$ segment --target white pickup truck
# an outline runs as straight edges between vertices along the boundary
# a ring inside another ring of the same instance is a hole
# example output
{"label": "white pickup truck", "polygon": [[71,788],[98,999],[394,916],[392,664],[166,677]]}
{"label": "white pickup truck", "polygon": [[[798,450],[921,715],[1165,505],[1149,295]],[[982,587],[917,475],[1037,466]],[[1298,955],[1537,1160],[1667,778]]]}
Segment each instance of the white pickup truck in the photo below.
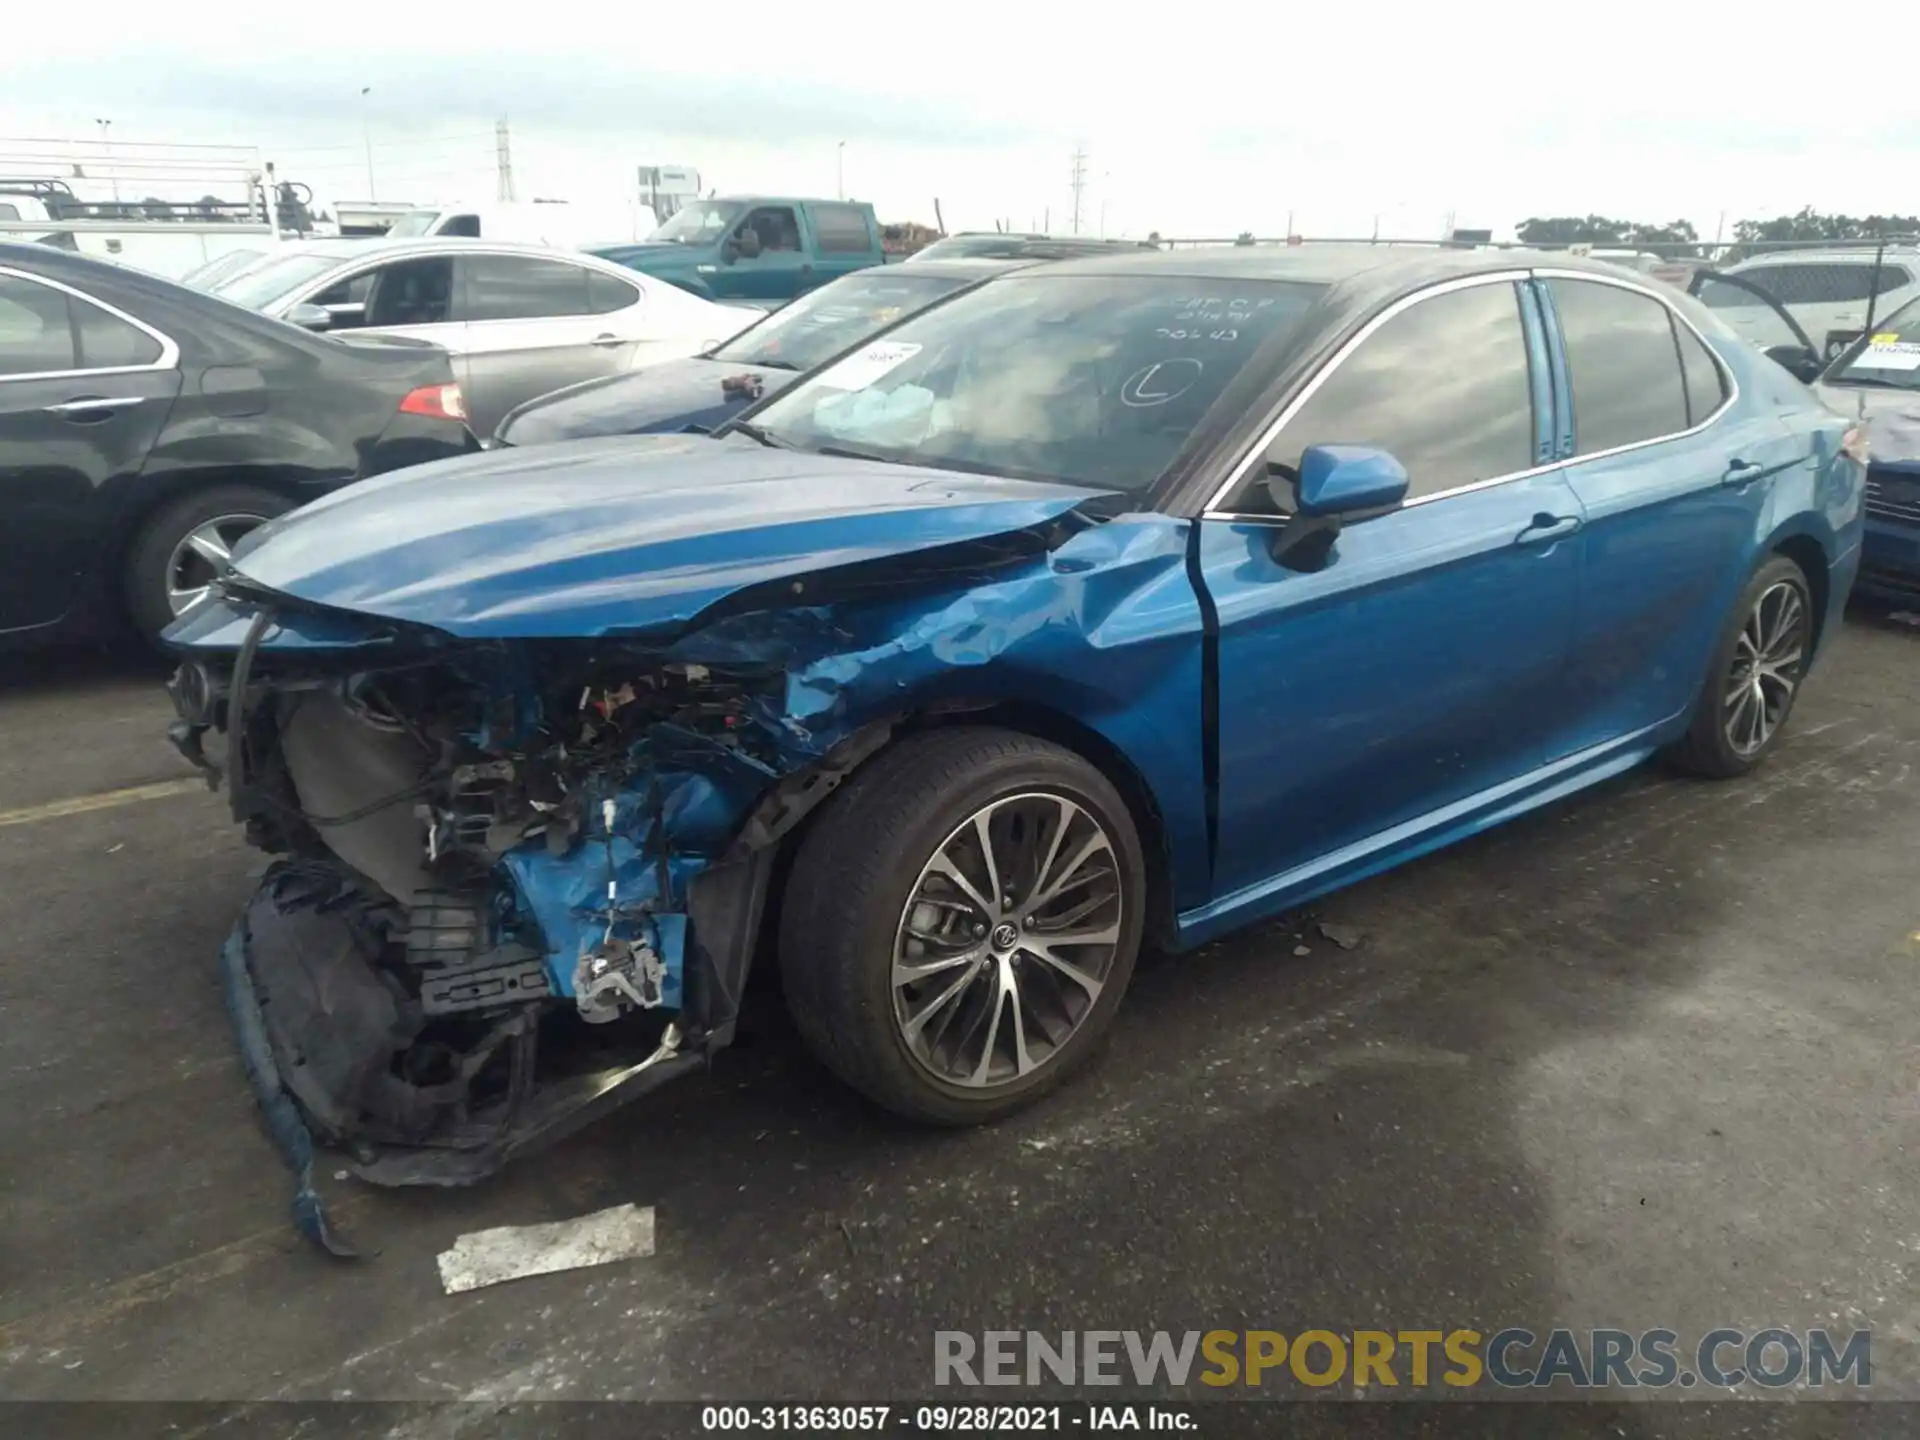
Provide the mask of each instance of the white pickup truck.
{"label": "white pickup truck", "polygon": [[230,204],[210,200],[188,203],[152,201],[81,202],[61,180],[0,180],[0,240],[31,242],[121,262],[170,278],[177,278],[231,251],[265,251],[277,238],[261,204]]}

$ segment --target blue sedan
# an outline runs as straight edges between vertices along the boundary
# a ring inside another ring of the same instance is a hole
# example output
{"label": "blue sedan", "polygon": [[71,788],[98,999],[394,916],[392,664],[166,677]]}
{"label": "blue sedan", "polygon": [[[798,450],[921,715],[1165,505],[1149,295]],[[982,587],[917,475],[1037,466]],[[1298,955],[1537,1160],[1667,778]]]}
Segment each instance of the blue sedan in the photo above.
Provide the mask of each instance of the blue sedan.
{"label": "blue sedan", "polygon": [[1694,773],[1731,779],[1765,761],[1839,616],[1860,560],[1863,476],[1858,436],[1796,380],[1687,297],[1598,263],[1522,253],[1307,247],[1107,256],[1005,274],[903,322],[747,411],[717,433],[588,440],[438,463],[350,488],[256,532],[212,597],[175,624],[177,744],[208,765],[202,737],[223,730],[233,814],[275,859],[224,948],[225,977],[254,1088],[301,1182],[295,1211],[310,1235],[337,1246],[309,1184],[316,1140],[380,1184],[468,1180],[693,1067],[730,1042],[751,962],[777,964],[798,1027],[826,1065],[884,1107],[934,1124],[984,1123],[1031,1103],[1085,1064],[1116,1013],[1143,942],[1182,950],[1665,755]]}

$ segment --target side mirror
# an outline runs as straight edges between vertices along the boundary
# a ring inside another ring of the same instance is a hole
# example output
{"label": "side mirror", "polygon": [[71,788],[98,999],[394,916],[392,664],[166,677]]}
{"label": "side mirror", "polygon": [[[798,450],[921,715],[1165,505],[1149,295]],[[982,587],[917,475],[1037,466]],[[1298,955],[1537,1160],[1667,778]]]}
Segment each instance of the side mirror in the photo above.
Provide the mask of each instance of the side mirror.
{"label": "side mirror", "polygon": [[761,239],[757,230],[748,226],[737,235],[736,240],[737,253],[743,258],[752,259],[759,257],[763,249]]}
{"label": "side mirror", "polygon": [[1812,383],[1824,369],[1824,362],[1813,350],[1797,344],[1785,343],[1767,347],[1764,353],[1772,360],[1804,383]]}
{"label": "side mirror", "polygon": [[1309,573],[1320,571],[1330,562],[1345,516],[1392,507],[1405,499],[1409,477],[1398,461],[1385,451],[1363,446],[1322,445],[1308,447],[1302,454],[1297,472],[1269,460],[1267,483],[1277,511],[1290,517],[1285,525],[1273,532],[1272,555],[1276,563],[1292,570]]}
{"label": "side mirror", "polygon": [[313,303],[301,303],[290,308],[286,313],[285,318],[292,323],[310,331],[327,331],[332,325],[335,317],[326,309]]}
{"label": "side mirror", "polygon": [[1394,506],[1405,499],[1409,481],[1404,467],[1388,452],[1370,447],[1343,445],[1318,445],[1308,447],[1301,456],[1297,482],[1290,487],[1293,512],[1303,516],[1334,516]]}

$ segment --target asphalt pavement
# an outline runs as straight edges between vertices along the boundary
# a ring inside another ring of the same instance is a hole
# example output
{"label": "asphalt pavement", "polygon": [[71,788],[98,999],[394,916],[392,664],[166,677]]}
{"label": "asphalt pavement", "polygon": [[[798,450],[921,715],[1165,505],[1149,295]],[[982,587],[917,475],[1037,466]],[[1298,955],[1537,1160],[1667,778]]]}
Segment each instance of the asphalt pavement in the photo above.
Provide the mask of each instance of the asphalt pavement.
{"label": "asphalt pavement", "polygon": [[[1649,768],[1190,956],[1146,956],[1110,1044],[1091,1072],[1040,1108],[986,1131],[931,1133],[885,1119],[812,1064],[771,1002],[715,1066],[473,1190],[388,1192],[327,1176],[338,1222],[369,1254],[346,1264],[311,1251],[286,1223],[287,1177],[255,1120],[215,983],[215,952],[263,863],[169,748],[157,667],[77,656],[15,660],[0,672],[0,1394],[15,1400],[212,1400],[240,1431],[287,1399],[463,1401],[440,1434],[511,1428],[514,1402],[551,1399],[900,1399],[930,1395],[935,1330],[1624,1328],[1872,1328],[1875,1395],[1920,1398],[1915,1001],[1920,998],[1920,631],[1870,611],[1853,617],[1808,686],[1786,743],[1759,775],[1715,786]],[[563,1219],[628,1201],[656,1208],[653,1257],[446,1296],[434,1260],[464,1231]],[[1556,1408],[1534,1433],[1841,1433],[1817,1404],[1660,1408],[1609,1402]]]}

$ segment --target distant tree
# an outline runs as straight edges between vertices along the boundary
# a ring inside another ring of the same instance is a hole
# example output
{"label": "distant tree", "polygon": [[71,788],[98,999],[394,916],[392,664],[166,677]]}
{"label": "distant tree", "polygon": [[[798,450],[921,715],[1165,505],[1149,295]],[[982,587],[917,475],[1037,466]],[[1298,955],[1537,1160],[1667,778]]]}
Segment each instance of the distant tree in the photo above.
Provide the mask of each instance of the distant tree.
{"label": "distant tree", "polygon": [[1636,225],[1631,229],[1630,242],[1637,245],[1688,244],[1698,243],[1698,235],[1693,225],[1682,218],[1662,225]]}
{"label": "distant tree", "polygon": [[1517,238],[1524,244],[1538,246],[1565,246],[1574,244],[1621,245],[1633,227],[1630,223],[1595,215],[1583,217],[1530,217],[1516,228]]}
{"label": "distant tree", "polygon": [[1520,223],[1516,230],[1517,238],[1526,245],[1557,247],[1581,244],[1611,247],[1696,243],[1698,234],[1687,220],[1677,220],[1663,224],[1648,224],[1614,219],[1592,214],[1584,217],[1532,217]]}
{"label": "distant tree", "polygon": [[1872,215],[1858,218],[1840,214],[1827,214],[1815,211],[1809,206],[1794,214],[1766,220],[1741,220],[1735,223],[1734,233],[1737,245],[1729,260],[1813,241],[1850,241],[1892,237],[1910,237],[1920,234],[1920,216]]}

